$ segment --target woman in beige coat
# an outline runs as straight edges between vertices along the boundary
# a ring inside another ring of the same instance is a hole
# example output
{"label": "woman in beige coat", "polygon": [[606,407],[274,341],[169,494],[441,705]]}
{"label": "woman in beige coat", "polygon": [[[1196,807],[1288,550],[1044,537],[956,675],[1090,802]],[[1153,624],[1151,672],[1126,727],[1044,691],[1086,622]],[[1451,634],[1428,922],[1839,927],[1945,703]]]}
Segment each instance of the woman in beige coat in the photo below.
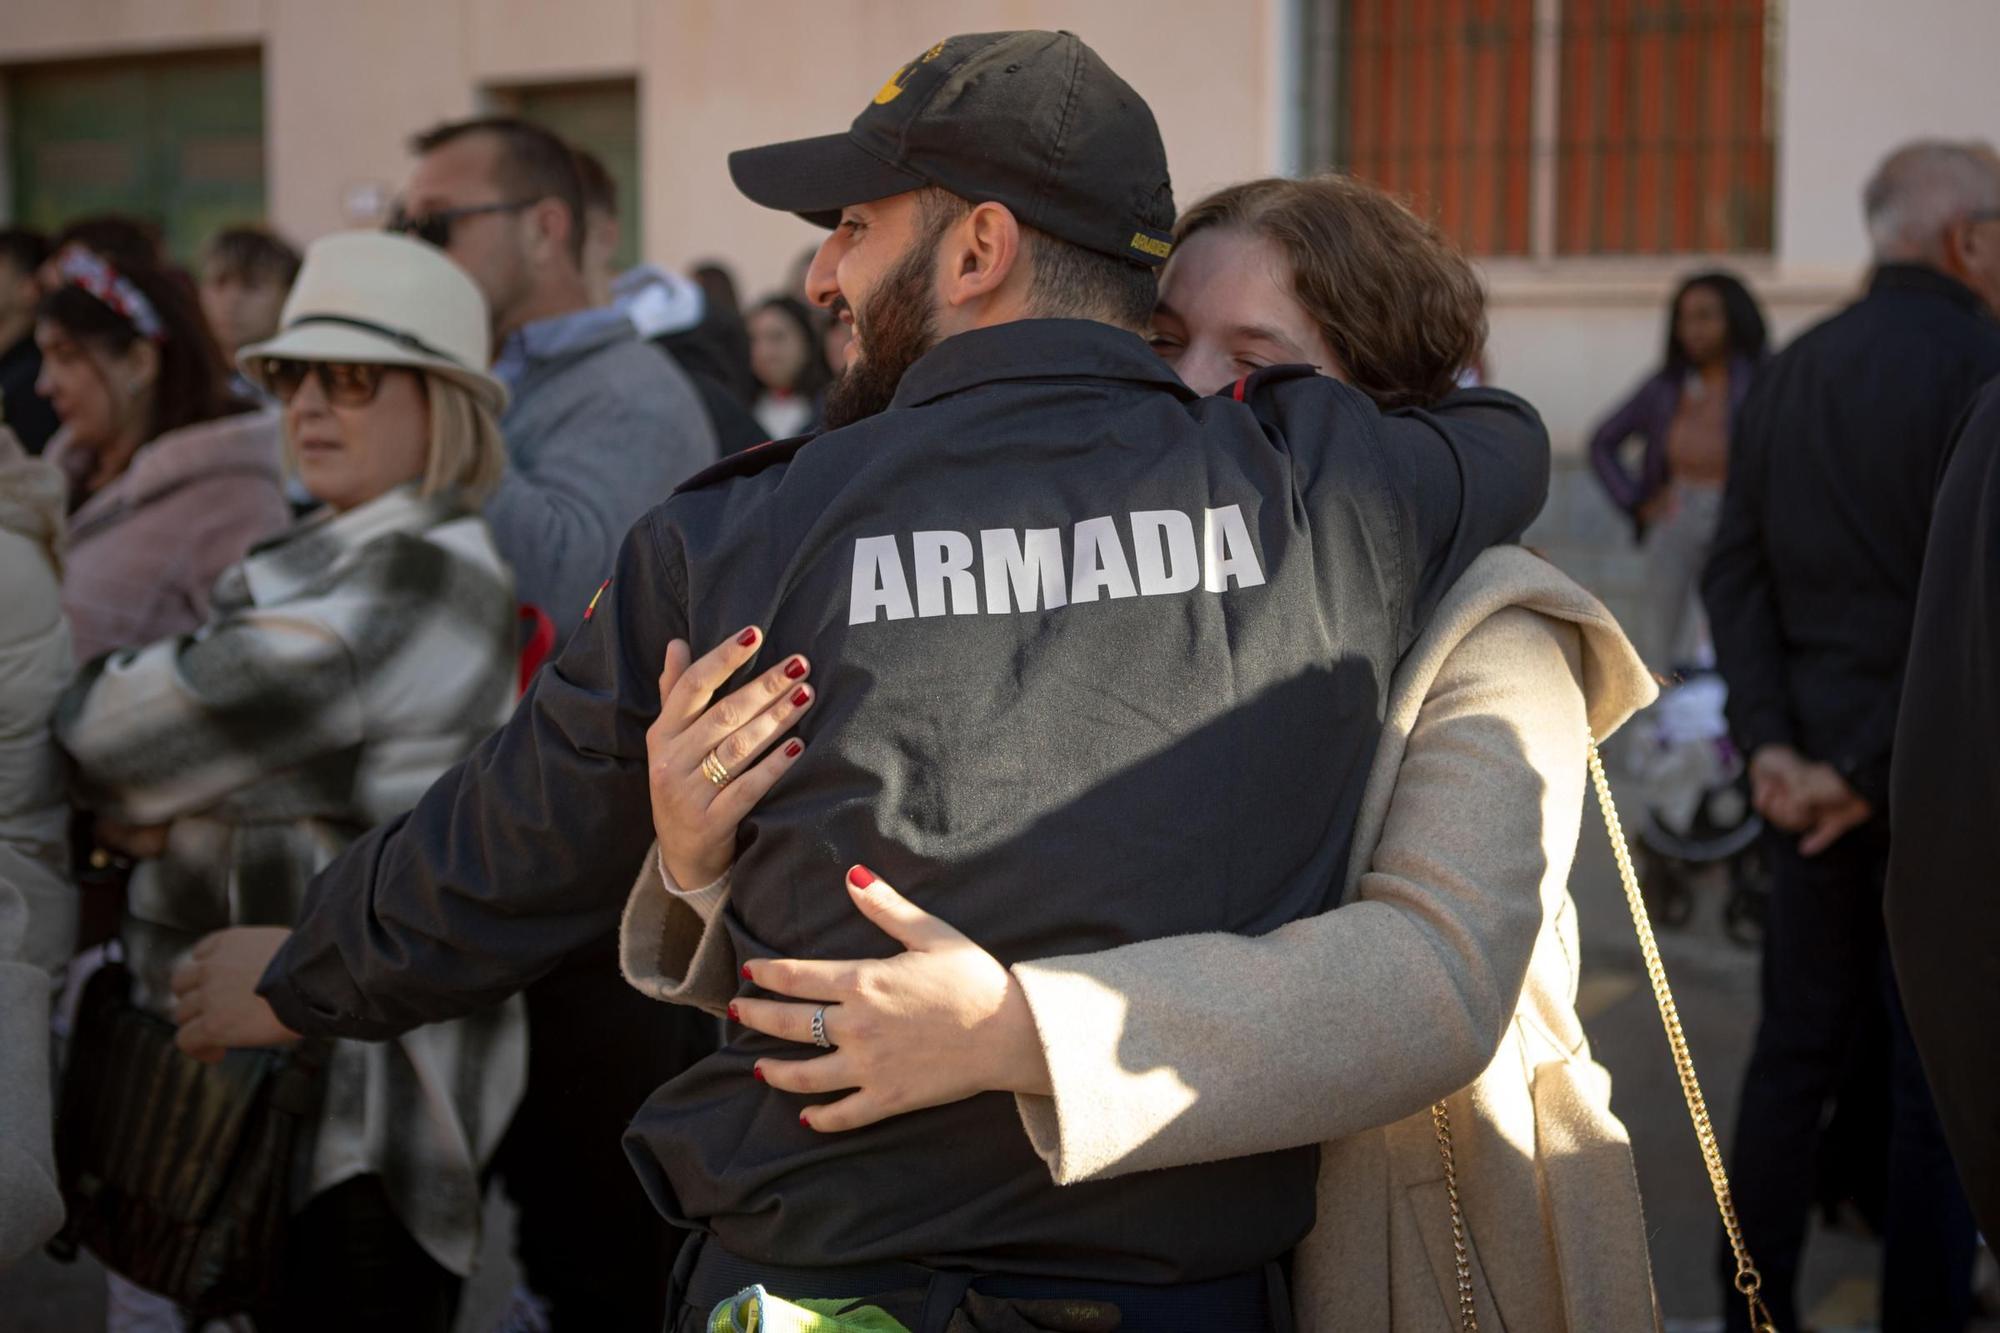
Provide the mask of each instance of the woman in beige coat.
{"label": "woman in beige coat", "polygon": [[[1301,1330],[1459,1328],[1461,1277],[1433,1102],[1445,1099],[1465,1225],[1464,1277],[1482,1330],[1640,1330],[1657,1321],[1630,1149],[1576,1015],[1577,935],[1566,883],[1583,809],[1586,749],[1652,697],[1651,682],[1607,611],[1553,568],[1518,548],[1482,556],[1441,606],[1394,679],[1341,908],[1261,937],[1185,936],[1005,968],[858,868],[849,880],[857,905],[909,950],[881,963],[751,963],[759,988],[822,1001],[834,1055],[759,1066],[771,1087],[798,1092],[810,1125],[828,1133],[989,1089],[1015,1092],[1026,1132],[1058,1182],[1069,1182],[1321,1143],[1318,1225],[1296,1253],[1293,1297]],[[1471,271],[1424,225],[1378,192],[1338,180],[1250,183],[1205,201],[1181,221],[1179,251],[1164,275],[1157,343],[1193,387],[1213,390],[1264,362],[1310,360],[1392,404],[1436,396],[1477,347],[1484,317]],[[729,892],[726,878],[685,893],[655,867],[635,888],[625,920],[625,966],[635,984],[665,999],[702,1005],[769,1034],[808,1042],[815,1003],[738,1000],[726,933],[702,928]],[[661,835],[727,847],[728,833],[689,810]],[[768,782],[793,756],[787,746],[739,781]]]}

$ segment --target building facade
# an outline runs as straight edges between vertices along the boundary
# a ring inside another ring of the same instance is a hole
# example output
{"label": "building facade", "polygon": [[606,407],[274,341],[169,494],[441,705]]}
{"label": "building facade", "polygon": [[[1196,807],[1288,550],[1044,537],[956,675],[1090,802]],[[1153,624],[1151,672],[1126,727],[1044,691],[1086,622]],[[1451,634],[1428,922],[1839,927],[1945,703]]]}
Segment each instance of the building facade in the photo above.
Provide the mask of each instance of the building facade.
{"label": "building facade", "polygon": [[217,224],[260,217],[298,240],[379,221],[403,176],[407,135],[440,119],[505,108],[540,118],[596,149],[622,181],[628,254],[675,266],[717,257],[736,269],[747,297],[773,287],[816,236],[806,224],[749,206],[728,183],[728,149],[838,127],[895,66],[949,31],[1039,26],[1075,29],[1149,98],[1163,127],[1181,203],[1245,176],[1338,164],[1405,190],[1480,256],[1493,293],[1490,376],[1531,396],[1573,456],[1596,414],[1659,357],[1665,297],[1680,274],[1719,262],[1751,279],[1782,337],[1857,289],[1866,264],[1858,189],[1885,148],[1917,133],[2000,138],[1988,64],[2000,41],[2000,5],[1960,0],[1234,0],[762,0],[69,0],[53,5],[14,0],[0,29],[0,215],[45,223],[97,207],[150,212],[183,257]]}

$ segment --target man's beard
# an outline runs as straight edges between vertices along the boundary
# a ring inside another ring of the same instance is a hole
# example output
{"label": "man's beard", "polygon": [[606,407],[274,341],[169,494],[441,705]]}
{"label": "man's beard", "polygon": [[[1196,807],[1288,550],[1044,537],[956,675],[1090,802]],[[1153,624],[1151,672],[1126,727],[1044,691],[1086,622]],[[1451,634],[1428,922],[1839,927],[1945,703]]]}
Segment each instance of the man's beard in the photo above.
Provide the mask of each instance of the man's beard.
{"label": "man's beard", "polygon": [[921,238],[885,276],[855,314],[855,333],[862,351],[826,391],[823,415],[825,429],[833,430],[877,414],[889,406],[905,372],[938,342],[933,294],[937,237]]}

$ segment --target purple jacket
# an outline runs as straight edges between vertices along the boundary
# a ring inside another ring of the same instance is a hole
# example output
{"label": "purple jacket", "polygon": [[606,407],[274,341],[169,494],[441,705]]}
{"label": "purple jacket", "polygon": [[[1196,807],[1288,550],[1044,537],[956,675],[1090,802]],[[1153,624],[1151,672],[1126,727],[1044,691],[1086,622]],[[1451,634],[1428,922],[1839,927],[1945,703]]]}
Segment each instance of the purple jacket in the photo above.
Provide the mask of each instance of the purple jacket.
{"label": "purple jacket", "polygon": [[[1595,429],[1589,447],[1591,463],[1610,498],[1620,509],[1636,518],[1638,511],[1669,485],[1668,434],[1682,396],[1684,380],[1680,373],[1663,369],[1648,379],[1619,407]],[[1729,400],[1732,434],[1756,372],[1756,365],[1745,357],[1731,362],[1729,378]],[[1618,458],[1621,447],[1635,433],[1643,439],[1646,448],[1637,477],[1630,473]]]}

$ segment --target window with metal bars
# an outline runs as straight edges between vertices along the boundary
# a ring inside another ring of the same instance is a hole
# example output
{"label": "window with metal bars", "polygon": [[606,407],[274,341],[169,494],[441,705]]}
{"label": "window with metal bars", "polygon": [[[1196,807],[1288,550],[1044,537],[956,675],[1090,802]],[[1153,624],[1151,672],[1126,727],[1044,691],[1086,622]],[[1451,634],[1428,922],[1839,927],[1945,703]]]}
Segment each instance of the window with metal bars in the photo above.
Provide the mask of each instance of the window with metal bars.
{"label": "window with metal bars", "polygon": [[1308,166],[1336,166],[1409,198],[1473,254],[1529,257],[1765,252],[1772,246],[1775,81],[1773,36],[1778,0],[1311,0],[1302,8],[1303,153]]}

